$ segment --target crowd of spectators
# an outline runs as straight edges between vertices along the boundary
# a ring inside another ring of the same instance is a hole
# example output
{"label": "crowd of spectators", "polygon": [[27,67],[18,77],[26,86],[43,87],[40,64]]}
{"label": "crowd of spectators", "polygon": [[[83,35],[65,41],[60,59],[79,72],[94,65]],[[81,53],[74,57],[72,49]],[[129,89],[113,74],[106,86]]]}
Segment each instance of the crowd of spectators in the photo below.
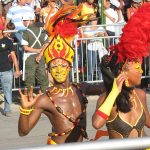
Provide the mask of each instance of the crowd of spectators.
{"label": "crowd of spectators", "polygon": [[[130,20],[129,19],[138,8],[145,1],[139,0],[131,0],[133,1],[127,0],[103,0],[104,8],[103,10],[102,7],[102,0],[71,0],[67,1],[63,0],[24,0],[24,2],[21,0],[0,0],[0,16],[6,19],[6,24],[8,23],[7,19],[11,20],[14,24],[14,18],[16,19],[16,17],[10,19],[10,12],[13,12],[13,8],[17,8],[18,9],[18,1],[19,3],[22,1],[27,9],[29,10],[27,11],[33,11],[36,17],[35,21],[43,23],[39,25],[44,25],[44,24],[49,13],[50,13],[49,17],[56,13],[57,10],[63,5],[77,5],[82,4],[83,9],[82,7],[81,15],[84,15],[88,13],[95,13],[97,17],[99,17],[98,25],[99,24],[104,23],[108,24],[112,23],[116,23],[126,21]],[[104,14],[106,18],[106,22],[101,22],[101,18],[103,14]],[[23,16],[22,11],[18,10],[20,12],[16,11],[14,12],[17,13],[17,16]],[[18,24],[21,25],[20,23],[15,23],[16,30],[17,28],[18,30]],[[114,32],[114,29],[109,29],[108,31]],[[111,34],[112,35],[114,33],[110,33],[107,35]],[[20,9],[23,10],[23,8]]]}

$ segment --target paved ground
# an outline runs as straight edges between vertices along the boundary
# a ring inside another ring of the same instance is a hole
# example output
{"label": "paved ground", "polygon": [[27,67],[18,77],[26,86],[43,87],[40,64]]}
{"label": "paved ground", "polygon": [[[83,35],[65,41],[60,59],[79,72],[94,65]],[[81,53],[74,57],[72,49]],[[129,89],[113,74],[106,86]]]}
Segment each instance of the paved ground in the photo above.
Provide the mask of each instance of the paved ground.
{"label": "paved ground", "polygon": [[[14,100],[12,105],[13,115],[12,117],[6,117],[2,115],[0,115],[0,150],[26,148],[40,146],[45,146],[45,144],[47,139],[47,135],[50,131],[51,133],[51,127],[49,122],[45,116],[43,115],[37,125],[30,133],[30,134],[25,137],[19,137],[18,134],[17,127],[19,115],[19,105],[17,100],[17,96],[15,93],[13,98]],[[95,109],[95,105],[98,98],[98,96],[91,96],[87,98],[89,99],[88,109],[87,111],[88,113],[88,119],[87,117],[88,122],[88,126],[87,131],[90,138],[93,138],[95,134],[96,130],[94,130],[91,124],[91,119],[93,112]],[[0,94],[0,103],[1,103],[0,107],[0,111],[2,112],[3,106],[3,98]],[[148,105],[150,109],[150,94],[147,94],[148,98]],[[149,136],[150,134],[150,130],[146,128],[146,132]]]}

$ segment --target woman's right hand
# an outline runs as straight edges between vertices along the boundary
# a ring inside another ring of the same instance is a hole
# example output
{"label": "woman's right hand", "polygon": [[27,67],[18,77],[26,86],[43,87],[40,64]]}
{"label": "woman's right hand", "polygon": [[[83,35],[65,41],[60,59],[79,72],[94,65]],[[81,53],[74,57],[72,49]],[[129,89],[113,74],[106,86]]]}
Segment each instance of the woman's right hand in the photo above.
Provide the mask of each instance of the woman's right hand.
{"label": "woman's right hand", "polygon": [[27,88],[24,89],[24,92],[21,91],[21,89],[19,89],[19,93],[21,97],[21,107],[25,109],[29,109],[33,107],[36,101],[39,97],[39,96],[43,94],[41,93],[43,92],[39,91],[39,95],[38,93],[35,97],[33,91],[33,87],[32,85],[28,93]]}

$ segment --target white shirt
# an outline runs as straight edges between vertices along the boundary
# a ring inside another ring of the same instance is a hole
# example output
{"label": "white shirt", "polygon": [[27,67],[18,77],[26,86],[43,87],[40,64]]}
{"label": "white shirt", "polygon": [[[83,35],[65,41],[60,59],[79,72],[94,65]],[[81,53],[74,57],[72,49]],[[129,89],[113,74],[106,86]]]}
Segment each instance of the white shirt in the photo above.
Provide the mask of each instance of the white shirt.
{"label": "white shirt", "polygon": [[[109,25],[107,26],[106,26],[106,30],[108,30],[112,32],[115,32],[115,27],[113,25],[117,22],[118,18],[118,16],[117,11],[113,10],[115,9],[109,8],[105,10],[111,17],[115,18],[115,22],[112,22],[106,15],[106,25]],[[111,25],[113,26],[108,26]]]}
{"label": "white shirt", "polygon": [[25,14],[28,12],[29,13],[32,15],[34,15],[34,11],[32,7],[31,9],[31,7],[27,5],[23,6],[21,6],[17,4],[16,6],[11,6],[8,11],[6,16],[9,20],[13,20],[12,21],[15,25],[15,29],[18,30],[25,30],[26,28],[23,23],[22,18],[24,15]]}
{"label": "white shirt", "polygon": [[89,41],[89,42],[87,46],[87,49],[91,51],[96,51],[101,50],[101,52],[104,47],[103,44],[102,39],[99,39],[95,40],[94,37],[97,37],[97,33],[100,32],[105,32],[105,29],[102,27],[101,26],[96,28],[97,29],[91,29],[90,26],[87,26],[87,27],[83,29],[83,33],[86,37],[86,35],[89,36],[93,37],[93,41],[92,39],[87,41]]}
{"label": "white shirt", "polygon": [[117,0],[110,0],[110,3],[118,8],[120,6],[120,2]]}
{"label": "white shirt", "polygon": [[36,5],[36,8],[41,8],[39,0],[32,0],[33,1],[29,4],[33,9]]}
{"label": "white shirt", "polygon": [[87,25],[87,27],[83,29],[83,33],[86,37],[87,34],[87,36],[96,37],[97,33],[100,32],[105,32],[105,29],[102,27],[101,26],[97,28],[94,30],[91,29],[89,25],[89,28]]}

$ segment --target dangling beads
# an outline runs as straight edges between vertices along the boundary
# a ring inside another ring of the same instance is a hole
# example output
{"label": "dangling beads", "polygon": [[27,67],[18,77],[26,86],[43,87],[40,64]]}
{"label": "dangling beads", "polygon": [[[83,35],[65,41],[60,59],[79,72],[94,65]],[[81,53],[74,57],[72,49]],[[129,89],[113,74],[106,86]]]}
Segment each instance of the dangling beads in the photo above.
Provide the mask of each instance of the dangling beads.
{"label": "dangling beads", "polygon": [[129,87],[129,82],[126,78],[125,83],[126,87]]}

